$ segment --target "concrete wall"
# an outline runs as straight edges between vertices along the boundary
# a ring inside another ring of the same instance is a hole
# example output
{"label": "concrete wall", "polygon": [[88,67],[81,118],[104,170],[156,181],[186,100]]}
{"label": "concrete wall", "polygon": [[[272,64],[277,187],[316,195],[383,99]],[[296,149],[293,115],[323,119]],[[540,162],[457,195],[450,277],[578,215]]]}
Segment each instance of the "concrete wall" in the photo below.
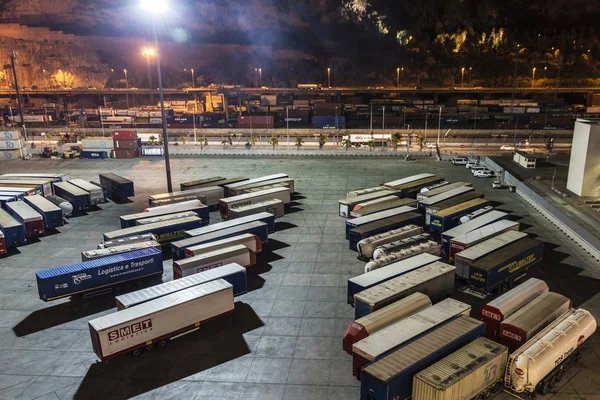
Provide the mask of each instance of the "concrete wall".
{"label": "concrete wall", "polygon": [[600,196],[600,124],[583,120],[578,120],[575,126],[571,156],[570,160],[567,184],[567,189],[579,196],[586,197],[595,197]]}

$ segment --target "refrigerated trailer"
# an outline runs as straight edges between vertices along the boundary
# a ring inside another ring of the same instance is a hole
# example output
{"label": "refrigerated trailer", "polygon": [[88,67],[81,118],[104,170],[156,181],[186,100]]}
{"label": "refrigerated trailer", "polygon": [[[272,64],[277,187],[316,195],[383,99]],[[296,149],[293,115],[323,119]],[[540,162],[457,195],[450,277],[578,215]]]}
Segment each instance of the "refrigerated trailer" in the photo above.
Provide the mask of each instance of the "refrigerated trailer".
{"label": "refrigerated trailer", "polygon": [[382,184],[382,186],[390,188],[394,188],[398,186],[413,182],[424,179],[428,178],[435,177],[435,174],[427,173],[422,173],[424,174],[419,174],[403,178],[393,181],[387,182]]}
{"label": "refrigerated trailer", "polygon": [[53,229],[63,225],[63,221],[62,210],[57,206],[53,203],[47,199],[39,195],[34,195],[30,196],[26,196],[24,199],[25,203],[26,203],[43,217],[44,224],[46,229]]}
{"label": "refrigerated trailer", "polygon": [[34,173],[15,173],[1,174],[0,178],[4,177],[11,178],[41,178],[50,179],[54,181],[66,181],[69,179],[69,175],[67,174],[38,173],[32,172]]}
{"label": "refrigerated trailer", "polygon": [[418,201],[418,209],[420,212],[425,213],[427,208],[435,205],[460,195],[474,191],[474,188],[469,186],[463,186],[443,192],[437,195],[425,198],[424,200]]}
{"label": "refrigerated trailer", "polygon": [[454,237],[449,240],[448,255],[450,262],[453,263],[455,259],[456,254],[486,240],[487,240],[510,230],[518,231],[520,226],[518,222],[507,220],[501,220],[477,229],[473,230],[467,233]]}
{"label": "refrigerated trailer", "polygon": [[232,183],[229,183],[224,186],[226,191],[227,197],[235,195],[233,193],[240,187],[245,186],[256,183],[261,183],[270,181],[280,179],[288,178],[288,175],[283,173],[279,173],[277,174],[269,175],[256,178],[248,179],[244,179],[244,180]]}
{"label": "refrigerated trailer", "polygon": [[[265,212],[255,214],[251,215],[213,224],[200,228],[188,231],[186,231],[186,237],[188,238],[236,226],[258,221],[267,224],[268,229],[268,233],[275,233],[275,217],[272,213]],[[261,241],[265,239],[261,237]]]}
{"label": "refrigerated trailer", "polygon": [[135,196],[134,183],[130,180],[112,173],[102,173],[104,174],[99,174],[100,184],[104,187],[108,189],[108,197],[121,201],[125,200],[129,197]]}
{"label": "refrigerated trailer", "polygon": [[131,228],[127,228],[109,232],[104,234],[104,241],[111,241],[129,236],[136,236],[144,234],[153,234],[158,242],[162,244],[169,243],[184,238],[186,230],[197,228],[203,225],[200,218],[196,217],[188,217],[180,219],[156,223],[136,226]]}
{"label": "refrigerated trailer", "polygon": [[416,200],[408,198],[400,198],[396,196],[387,196],[382,198],[361,203],[355,205],[350,214],[349,218],[357,218],[399,207],[406,206],[416,207]]}
{"label": "refrigerated trailer", "polygon": [[191,205],[179,208],[180,207],[174,207],[171,209],[165,209],[161,211],[145,212],[120,216],[120,222],[121,228],[127,228],[137,226],[137,221],[145,219],[171,215],[190,211],[196,213],[202,220],[203,224],[208,224],[209,220],[209,208],[199,202],[195,205]]}
{"label": "refrigerated trailer", "polygon": [[486,337],[499,343],[500,328],[500,324],[507,318],[540,295],[549,291],[548,285],[543,281],[535,278],[531,278],[505,293],[489,303],[483,306],[480,311],[480,319],[486,323]]}
{"label": "refrigerated trailer", "polygon": [[[184,218],[193,217],[199,217],[198,214],[192,211],[184,211],[186,212],[181,212],[167,215],[153,216],[150,218],[145,218],[136,220],[136,225],[146,225],[150,224],[163,222],[177,220]],[[150,214],[153,215],[155,214]]]}
{"label": "refrigerated trailer", "polygon": [[408,399],[412,396],[414,375],[483,335],[485,328],[484,322],[462,315],[457,318],[427,333],[423,336],[399,348],[387,355],[363,368],[361,372],[361,400],[385,400]]}
{"label": "refrigerated trailer", "polygon": [[442,233],[441,238],[442,251],[445,255],[449,254],[450,241],[455,237],[459,237],[479,229],[503,220],[508,216],[508,214],[497,210],[494,210],[475,218],[456,227]]}
{"label": "refrigerated trailer", "polygon": [[178,279],[184,277],[215,268],[230,263],[236,263],[246,268],[256,264],[256,257],[254,253],[244,245],[235,245],[206,252],[196,256],[180,259],[173,262],[173,275],[174,279]]}
{"label": "refrigerated trailer", "polygon": [[233,295],[237,296],[247,292],[247,284],[246,269],[238,264],[234,263],[230,263],[219,267],[201,272],[179,279],[174,280],[132,292],[117,296],[116,301],[117,310],[122,310],[148,302],[168,295],[177,292],[209,282],[222,279],[231,284],[233,288]]}
{"label": "refrigerated trailer", "polygon": [[59,196],[69,201],[73,205],[74,210],[81,211],[89,210],[92,204],[91,197],[90,193],[85,190],[67,182],[53,183],[54,191],[55,195]]}
{"label": "refrigerated trailer", "polygon": [[472,186],[472,184],[468,182],[455,182],[457,183],[452,183],[437,187],[426,191],[422,191],[417,194],[416,200],[420,202],[424,200],[441,194],[457,188],[466,187]]}
{"label": "refrigerated trailer", "polygon": [[40,179],[19,179],[0,179],[0,187],[18,188],[35,189],[35,193],[44,196],[52,195],[52,183],[50,180]]}
{"label": "refrigerated trailer", "polygon": [[360,379],[360,369],[366,365],[384,357],[395,349],[415,339],[438,326],[442,325],[447,322],[460,315],[469,315],[471,309],[471,305],[449,298],[439,302],[416,313],[392,324],[384,328],[364,339],[354,344],[352,350],[353,354],[352,369],[352,374]]}
{"label": "refrigerated trailer", "polygon": [[228,195],[230,196],[234,196],[258,190],[263,190],[271,186],[276,185],[282,185],[279,187],[287,187],[292,195],[295,191],[294,184],[294,180],[290,178],[286,177],[267,181],[250,183],[232,188],[229,188]]}
{"label": "refrigerated trailer", "polygon": [[217,185],[221,181],[227,180],[225,177],[213,177],[209,178],[206,178],[194,181],[186,182],[180,184],[180,190],[183,191],[204,187]]}
{"label": "refrigerated trailer", "polygon": [[97,205],[105,202],[104,192],[102,187],[96,185],[86,181],[82,179],[72,179],[67,181],[67,182],[80,188],[86,191],[90,194],[91,204],[93,205]]}
{"label": "refrigerated trailer", "polygon": [[476,192],[470,192],[458,195],[446,200],[431,206],[428,206],[425,210],[425,226],[429,227],[431,220],[431,216],[438,212],[448,208],[450,208],[465,202],[480,198],[483,198],[483,194]]}
{"label": "refrigerated trailer", "polygon": [[364,188],[351,191],[347,192],[347,198],[355,197],[358,196],[362,196],[371,193],[388,190],[389,189],[383,186],[376,186],[374,187]]}
{"label": "refrigerated trailer", "polygon": [[439,232],[439,233],[447,231],[459,225],[460,223],[460,219],[464,216],[474,212],[490,205],[491,201],[480,198],[476,198],[459,204],[437,212],[431,215],[430,220],[429,229],[433,232]]}
{"label": "refrigerated trailer", "polygon": [[399,207],[376,213],[368,215],[364,217],[357,218],[351,219],[347,219],[345,225],[346,238],[348,241],[349,237],[350,230],[373,222],[384,220],[390,217],[412,212],[416,211],[415,207],[404,206]]}
{"label": "refrigerated trailer", "polygon": [[276,188],[252,193],[250,193],[226,198],[219,200],[220,214],[223,219],[229,219],[229,210],[241,206],[263,202],[268,200],[277,199],[281,200],[286,206],[291,202],[290,191],[286,188]]}
{"label": "refrigerated trailer", "polygon": [[248,248],[252,252],[256,254],[262,252],[262,241],[255,235],[247,233],[231,237],[198,245],[189,247],[185,249],[185,258],[202,255],[204,253],[213,251],[236,245],[242,245]]}
{"label": "refrigerated trailer", "polygon": [[16,247],[26,244],[26,239],[25,228],[23,224],[15,219],[8,213],[2,209],[0,209],[0,228],[4,235],[5,244],[7,248]]}
{"label": "refrigerated trailer", "polygon": [[234,308],[232,285],[220,279],[188,288],[130,308],[103,316],[89,321],[89,328],[93,350],[100,359],[104,361],[125,354],[139,355],[143,349],[150,352],[155,346],[164,347],[171,340],[199,329],[201,325],[209,321],[233,312]]}
{"label": "refrigerated trailer", "polygon": [[362,240],[374,235],[384,232],[400,228],[407,225],[412,225],[423,226],[423,217],[420,213],[414,212],[409,212],[404,214],[394,216],[381,220],[369,223],[350,230],[349,235],[349,249],[357,251],[357,244]]}
{"label": "refrigerated trailer", "polygon": [[352,348],[354,344],[382,329],[413,314],[431,306],[431,301],[427,296],[417,292],[405,298],[391,304],[366,316],[353,321],[347,328],[343,338],[342,346],[344,351],[352,356]]}
{"label": "refrigerated trailer", "polygon": [[400,198],[400,192],[395,190],[385,188],[387,189],[377,191],[373,191],[359,196],[354,196],[348,197],[344,199],[339,200],[338,204],[339,210],[339,216],[346,218],[350,218],[350,212],[359,204],[393,196]]}
{"label": "refrigerated trailer", "polygon": [[36,272],[38,291],[40,299],[47,301],[89,292],[97,292],[110,291],[112,287],[131,281],[163,274],[163,263],[162,254],[159,250],[151,248],[131,252],[54,268]]}
{"label": "refrigerated trailer", "polygon": [[205,199],[203,203],[209,206],[215,206],[219,204],[219,200],[224,197],[224,189],[219,186],[209,186],[207,187],[190,189],[188,190],[176,192],[158,194],[149,196],[148,198],[150,207],[151,206],[159,205],[159,202],[169,201],[178,202],[182,199],[189,200],[187,199],[196,196],[203,196]]}
{"label": "refrigerated trailer", "polygon": [[437,301],[447,295],[451,294],[454,288],[454,281],[455,267],[439,261],[424,266],[370,288],[358,293],[354,295],[355,309],[355,319],[360,318],[384,307],[413,293],[418,292],[425,294],[433,301]]}
{"label": "refrigerated trailer", "polygon": [[273,199],[262,202],[254,204],[251,204],[235,208],[229,210],[230,218],[233,219],[251,215],[262,212],[266,212],[274,215],[275,218],[279,218],[283,217],[285,212],[284,208],[284,204],[281,200],[277,199]]}
{"label": "refrigerated trailer", "polygon": [[44,234],[44,221],[42,215],[35,210],[23,201],[5,203],[5,210],[10,214],[18,221],[24,225],[26,237],[29,239],[32,238],[36,238]]}
{"label": "refrigerated trailer", "polygon": [[82,262],[105,257],[113,255],[120,254],[143,249],[150,248],[154,248],[161,251],[161,245],[155,240],[149,240],[147,241],[128,243],[119,245],[105,248],[86,251],[82,252],[81,255]]}

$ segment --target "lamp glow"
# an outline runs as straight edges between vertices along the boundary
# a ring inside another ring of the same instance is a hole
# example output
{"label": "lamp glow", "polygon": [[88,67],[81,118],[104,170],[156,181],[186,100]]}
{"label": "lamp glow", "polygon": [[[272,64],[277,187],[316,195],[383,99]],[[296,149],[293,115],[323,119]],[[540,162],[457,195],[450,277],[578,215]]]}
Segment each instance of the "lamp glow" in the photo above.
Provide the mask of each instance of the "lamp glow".
{"label": "lamp glow", "polygon": [[140,5],[147,10],[155,14],[166,10],[168,1],[166,0],[141,0]]}

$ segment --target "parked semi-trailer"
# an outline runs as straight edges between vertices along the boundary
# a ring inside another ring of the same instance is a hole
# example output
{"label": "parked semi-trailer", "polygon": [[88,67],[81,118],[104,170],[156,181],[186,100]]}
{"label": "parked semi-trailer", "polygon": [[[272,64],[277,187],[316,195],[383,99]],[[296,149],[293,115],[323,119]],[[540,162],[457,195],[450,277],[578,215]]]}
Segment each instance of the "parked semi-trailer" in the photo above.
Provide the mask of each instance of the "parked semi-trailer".
{"label": "parked semi-trailer", "polygon": [[369,237],[358,242],[357,247],[360,259],[365,261],[371,259],[376,248],[391,242],[393,242],[417,235],[423,233],[423,228],[416,225],[407,225],[398,229],[386,232]]}
{"label": "parked semi-trailer", "polygon": [[111,241],[105,241],[100,243],[97,248],[101,249],[130,244],[148,241],[155,241],[156,237],[152,234],[144,234],[140,235],[130,236],[124,238],[118,239]]}
{"label": "parked semi-trailer", "polygon": [[74,210],[78,211],[82,211],[89,210],[92,204],[91,199],[90,193],[74,185],[67,182],[61,182],[55,183],[53,185],[55,195],[59,196],[69,201],[73,205]]}
{"label": "parked semi-trailer", "polygon": [[96,185],[86,181],[82,179],[72,179],[67,182],[88,192],[90,195],[92,205],[100,204],[105,202],[104,192],[102,187]]}
{"label": "parked semi-trailer", "polygon": [[206,178],[194,181],[186,182],[180,184],[180,190],[183,191],[210,186],[216,185],[220,182],[227,179],[224,177],[213,177],[209,178]]}
{"label": "parked semi-trailer", "polygon": [[479,243],[499,235],[510,230],[518,231],[520,226],[518,222],[507,220],[501,220],[477,229],[473,230],[460,236],[455,237],[450,239],[448,249],[448,255],[450,262],[454,262],[456,254]]}
{"label": "parked semi-trailer", "polygon": [[414,225],[423,226],[423,217],[420,213],[414,212],[409,212],[403,214],[397,215],[381,220],[359,226],[350,230],[348,239],[349,241],[349,248],[356,251],[358,242],[371,236],[384,232],[400,228],[407,225]]}
{"label": "parked semi-trailer", "polygon": [[454,238],[462,236],[476,230],[503,220],[508,217],[507,213],[495,210],[493,210],[463,223],[456,227],[442,233],[441,238],[442,250],[445,255],[449,254],[450,241]]}
{"label": "parked semi-trailer", "polygon": [[143,225],[165,222],[170,221],[179,220],[183,218],[194,217],[199,217],[198,214],[192,211],[187,211],[183,212],[175,213],[167,215],[154,216],[154,214],[149,214],[152,216],[149,218],[138,219],[136,222],[136,226]]}
{"label": "parked semi-trailer", "polygon": [[285,188],[276,188],[257,192],[244,194],[226,198],[220,200],[219,203],[221,217],[224,219],[229,219],[229,210],[241,206],[267,201],[267,200],[278,199],[282,201],[286,205],[291,202],[290,191]]}
{"label": "parked semi-trailer", "polygon": [[162,275],[163,271],[162,255],[160,251],[152,248],[125,253],[89,261],[40,271],[36,272],[38,291],[41,300],[47,301],[92,291],[102,291],[125,282],[158,275]]}
{"label": "parked semi-trailer", "polygon": [[383,186],[376,186],[374,187],[364,188],[351,191],[347,192],[347,198],[362,196],[366,194],[372,193],[380,191],[385,191],[389,189]]}
{"label": "parked semi-trailer", "polygon": [[247,285],[246,268],[234,263],[230,263],[213,269],[208,270],[179,279],[174,280],[132,292],[117,296],[116,301],[117,310],[121,310],[142,304],[168,295],[183,290],[209,282],[221,279],[225,280],[232,285],[234,297],[247,292]]}
{"label": "parked semi-trailer", "polygon": [[352,350],[353,354],[352,371],[353,375],[360,379],[360,369],[369,363],[377,360],[388,354],[395,349],[411,341],[438,326],[460,315],[469,315],[472,306],[465,303],[449,298],[448,298],[401,320],[389,325],[366,338],[354,344]]}
{"label": "parked semi-trailer", "polygon": [[281,185],[278,187],[287,187],[292,195],[295,191],[294,180],[290,178],[281,178],[267,181],[250,183],[240,186],[234,188],[230,188],[228,194],[230,196],[235,196],[240,194],[249,193],[249,191],[263,190],[271,186],[276,185]]}
{"label": "parked semi-trailer", "polygon": [[376,260],[417,244],[426,242],[432,239],[431,235],[427,233],[422,233],[417,235],[405,238],[382,245],[376,248],[373,254],[373,259]]}
{"label": "parked semi-trailer", "polygon": [[345,230],[346,234],[346,239],[349,240],[350,230],[357,228],[370,223],[385,220],[391,217],[400,215],[416,211],[415,207],[405,206],[399,207],[376,213],[368,215],[364,217],[349,219],[346,220],[346,226]]}
{"label": "parked semi-trailer", "polygon": [[44,223],[46,229],[53,229],[63,225],[63,214],[61,209],[49,200],[39,195],[31,195],[24,198],[25,203],[26,203],[37,212],[42,216]]}
{"label": "parked semi-trailer", "polygon": [[5,187],[10,187],[35,188],[37,194],[45,196],[53,194],[52,187],[53,182],[56,182],[56,180],[44,178],[16,178],[0,177],[0,186]]}
{"label": "parked semi-trailer", "polygon": [[361,379],[360,400],[386,400],[409,399],[412,394],[414,375],[483,335],[485,330],[484,323],[463,315],[429,332],[423,336],[403,346],[386,356],[364,367],[361,372]]}
{"label": "parked semi-trailer", "polygon": [[475,211],[483,209],[491,204],[489,200],[477,198],[437,212],[431,215],[429,227],[432,232],[445,232],[459,225],[462,217]]}
{"label": "parked semi-trailer", "polygon": [[202,234],[171,243],[173,260],[177,260],[185,258],[186,249],[194,246],[244,234],[251,234],[256,236],[264,243],[268,241],[268,231],[266,223],[258,221],[248,223],[214,231],[209,231],[208,233]]}
{"label": "parked semi-trailer", "polygon": [[230,196],[229,195],[228,185],[230,185],[242,182],[247,181],[250,179],[246,177],[235,177],[233,178],[229,178],[222,181],[219,181],[211,185],[206,185],[209,186],[219,186],[224,188],[225,196],[226,197]]}
{"label": "parked semi-trailer", "polygon": [[26,239],[25,228],[23,224],[15,219],[8,213],[2,209],[0,209],[0,228],[4,235],[4,239],[6,248],[16,247],[26,244]]}
{"label": "parked semi-trailer", "polygon": [[136,226],[138,221],[145,219],[171,215],[186,212],[194,212],[202,220],[204,224],[208,224],[209,220],[209,210],[207,206],[198,202],[198,204],[179,208],[180,207],[174,207],[173,209],[151,212],[145,212],[120,216],[120,223],[122,229]]}
{"label": "parked semi-trailer", "polygon": [[3,179],[5,177],[10,179],[15,178],[43,178],[51,180],[54,182],[57,181],[66,181],[70,178],[68,174],[54,173],[37,173],[34,172],[30,173],[16,173],[2,174]]}
{"label": "parked semi-trailer", "polygon": [[369,202],[380,199],[388,197],[393,196],[400,198],[400,192],[395,190],[389,189],[375,191],[357,196],[351,196],[344,199],[339,200],[339,216],[346,218],[350,218],[350,212],[358,205],[362,203]]}
{"label": "parked semi-trailer", "polygon": [[440,211],[447,209],[478,198],[483,198],[483,194],[478,192],[467,192],[469,193],[464,193],[451,198],[428,207],[425,210],[425,226],[429,227],[431,222],[431,216],[435,214]]}
{"label": "parked semi-trailer", "polygon": [[446,296],[451,294],[454,288],[454,279],[455,267],[438,261],[424,266],[370,288],[358,293],[354,295],[355,311],[355,318],[357,319],[369,314],[382,308],[415,292],[420,292],[428,296],[432,301],[436,301]]}
{"label": "parked semi-trailer", "polygon": [[418,201],[418,209],[421,213],[425,214],[427,208],[432,207],[447,200],[451,199],[457,196],[474,191],[474,187],[465,186],[461,186],[441,193],[437,195],[426,198],[424,200]]}
{"label": "parked semi-trailer", "polygon": [[177,198],[170,198],[158,200],[151,201],[151,206],[156,207],[162,207],[188,201],[199,200],[203,204],[207,203],[205,195],[202,195],[193,194],[188,196],[181,196]]}
{"label": "parked semi-trailer", "polygon": [[202,226],[202,220],[197,217],[188,217],[179,219],[156,223],[136,226],[131,228],[127,228],[109,232],[104,234],[104,241],[111,241],[129,236],[137,236],[149,233],[154,235],[159,243],[164,244],[179,240],[185,237],[185,231]]}
{"label": "parked semi-trailer", "polygon": [[408,258],[423,254],[428,254],[436,256],[441,256],[441,250],[440,246],[437,242],[430,240],[430,241],[414,244],[406,248],[369,262],[365,266],[365,273],[377,270],[395,262],[399,262]]}
{"label": "parked semi-trailer", "polygon": [[189,247],[185,249],[185,258],[202,255],[204,253],[213,251],[236,245],[242,245],[248,248],[253,253],[257,254],[262,252],[262,241],[255,235],[246,233],[237,236],[229,237],[224,239],[201,244],[199,245]]}
{"label": "parked semi-trailer", "polygon": [[412,400],[444,400],[467,399],[484,399],[489,397],[492,392],[496,392],[501,389],[503,381],[503,372],[506,367],[508,352],[507,348],[486,338],[479,338],[470,343],[420,372],[415,375],[413,379]]}
{"label": "parked semi-trailer", "polygon": [[209,206],[215,206],[219,204],[219,200],[224,197],[224,189],[219,186],[210,186],[208,187],[192,189],[184,191],[169,193],[158,194],[149,196],[149,206],[158,206],[160,202],[165,201],[179,202],[187,200],[194,196],[202,196],[204,199],[203,203]]}
{"label": "parked semi-trailer", "polygon": [[270,175],[250,179],[246,179],[236,182],[229,183],[225,185],[226,193],[227,196],[233,196],[233,193],[237,188],[251,184],[272,181],[272,180],[288,178],[288,175],[283,173],[276,174]]}
{"label": "parked semi-trailer", "polygon": [[449,191],[455,189],[463,187],[469,187],[473,184],[466,182],[457,182],[455,183],[451,183],[436,187],[426,191],[422,191],[417,194],[416,200],[419,202],[425,201],[424,200],[441,194]]}
{"label": "parked semi-trailer", "polygon": [[1,227],[0,228],[0,256],[5,254],[7,253],[7,249],[5,237]]}
{"label": "parked semi-trailer", "polygon": [[356,343],[382,329],[419,311],[431,306],[431,301],[426,295],[417,292],[405,298],[391,304],[366,316],[353,321],[347,328],[343,338],[342,347],[345,352],[352,356],[352,346]]}
{"label": "parked semi-trailer", "polygon": [[408,198],[400,198],[396,196],[387,196],[374,200],[372,200],[356,204],[350,213],[350,218],[357,218],[399,207],[406,206],[416,207],[416,200]]}
{"label": "parked semi-trailer", "polygon": [[89,321],[89,327],[93,350],[100,359],[104,361],[125,354],[139,355],[143,350],[150,351],[156,346],[165,347],[170,340],[199,329],[202,324],[232,312],[234,308],[232,285],[220,279],[173,293],[148,302]]}
{"label": "parked semi-trailer", "polygon": [[262,202],[247,205],[235,208],[229,210],[229,218],[233,219],[253,215],[257,213],[266,212],[272,214],[277,218],[283,217],[285,213],[284,204],[281,200],[277,199],[273,199]]}
{"label": "parked semi-trailer", "polygon": [[134,186],[133,182],[125,178],[112,173],[102,173],[104,174],[99,174],[100,184],[104,187],[108,189],[108,196],[114,199],[119,201],[123,201],[130,197],[135,196]]}
{"label": "parked semi-trailer", "polygon": [[579,359],[581,355],[581,348],[594,333],[597,327],[596,321],[589,311],[582,309],[568,311],[514,352],[509,355],[504,381],[505,388],[518,394],[523,393],[533,396],[537,392],[543,395],[547,394],[556,384],[562,380],[573,362]]}
{"label": "parked semi-trailer", "polygon": [[36,238],[44,234],[44,221],[42,215],[35,210],[23,201],[5,203],[5,210],[15,218],[15,219],[23,224],[25,228],[25,233],[27,238]]}
{"label": "parked semi-trailer", "polygon": [[161,212],[180,210],[187,209],[191,207],[199,207],[202,205],[204,205],[201,200],[195,199],[174,203],[166,205],[153,207],[148,207],[142,211],[145,213],[163,213]]}
{"label": "parked semi-trailer", "polygon": [[426,265],[433,263],[441,259],[440,258],[429,254],[421,254],[379,269],[373,272],[363,274],[349,279],[347,287],[347,300],[348,304],[354,305],[354,295],[360,292],[394,278],[402,275]]}
{"label": "parked semi-trailer", "polygon": [[486,323],[486,337],[497,342],[500,340],[500,324],[507,318],[542,294],[548,292],[548,285],[543,281],[535,278],[531,278],[500,296],[482,307],[480,311],[480,319]]}
{"label": "parked semi-trailer", "polygon": [[86,251],[82,252],[81,255],[82,262],[105,257],[118,254],[127,253],[133,251],[149,248],[154,248],[161,251],[161,245],[155,240],[149,240],[140,242],[130,243],[105,248]]}
{"label": "parked semi-trailer", "polygon": [[395,190],[399,190],[402,198],[407,198],[416,199],[417,194],[424,188],[429,186],[443,182],[445,178],[441,178],[437,176],[433,176],[402,184],[394,187]]}
{"label": "parked semi-trailer", "polygon": [[430,173],[421,173],[423,174],[419,174],[411,176],[388,182],[382,184],[382,186],[390,188],[394,188],[398,186],[413,182],[424,179],[428,178],[435,177],[435,175]]}
{"label": "parked semi-trailer", "polygon": [[500,325],[500,338],[499,342],[508,347],[511,353],[522,346],[528,340],[571,308],[573,302],[566,297],[560,294],[552,292],[546,292],[532,300],[503,321]]}
{"label": "parked semi-trailer", "polygon": [[469,280],[470,274],[470,266],[480,259],[511,244],[527,238],[528,235],[524,232],[509,230],[471,247],[455,255],[455,265],[457,269],[457,277],[465,280]]}
{"label": "parked semi-trailer", "polygon": [[16,187],[4,186],[0,186],[0,191],[4,193],[13,193],[21,199],[23,199],[20,197],[23,197],[37,194],[35,187]]}
{"label": "parked semi-trailer", "polygon": [[186,232],[186,237],[189,238],[201,235],[236,226],[258,221],[267,224],[268,229],[268,233],[275,233],[275,217],[273,214],[266,212],[262,212],[252,215],[238,218],[218,223],[212,224],[208,226],[192,230]]}
{"label": "parked semi-trailer", "polygon": [[235,245],[206,252],[196,256],[180,259],[173,262],[173,278],[177,279],[231,263],[236,263],[246,268],[255,265],[256,261],[256,257],[254,253],[244,245]]}

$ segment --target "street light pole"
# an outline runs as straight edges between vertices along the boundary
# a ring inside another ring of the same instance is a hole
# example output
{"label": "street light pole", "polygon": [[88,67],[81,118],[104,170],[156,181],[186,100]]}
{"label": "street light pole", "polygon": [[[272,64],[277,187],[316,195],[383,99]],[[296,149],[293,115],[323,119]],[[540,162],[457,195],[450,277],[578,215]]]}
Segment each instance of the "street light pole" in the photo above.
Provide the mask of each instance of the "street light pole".
{"label": "street light pole", "polygon": [[439,145],[441,129],[441,122],[442,108],[440,105],[439,110],[438,127],[437,143],[437,147],[439,150]]}
{"label": "street light pole", "polygon": [[461,82],[461,88],[464,88],[464,79],[465,69],[464,66],[461,70],[461,77],[462,75]]}
{"label": "street light pole", "polygon": [[535,78],[536,69],[535,66],[532,70],[532,80],[531,85],[532,89],[534,88],[534,84]]}
{"label": "street light pole", "polygon": [[289,134],[289,108],[290,107],[286,106],[286,120],[287,138],[287,148],[289,151],[289,145],[290,141]]}
{"label": "street light pole", "polygon": [[400,68],[398,67],[396,71],[397,74],[396,79],[396,87],[399,87],[399,82]]}
{"label": "street light pole", "polygon": [[[22,106],[22,102],[16,69],[15,64],[15,59],[17,55],[14,50],[9,51],[9,56],[11,60],[13,75],[17,97],[21,124],[24,129],[24,133],[25,141],[27,141],[27,134],[23,115]],[[14,125],[14,117],[12,122]]]}
{"label": "street light pole", "polygon": [[472,84],[472,67],[469,67],[469,84]]}
{"label": "street light pole", "polygon": [[194,88],[194,70],[192,67],[191,71],[192,81],[192,88]]}
{"label": "street light pole", "polygon": [[128,90],[129,89],[128,82],[127,71],[126,69],[122,70],[124,71],[126,83],[126,90],[127,88],[126,97],[126,104],[128,109],[129,109],[129,105]]}
{"label": "street light pole", "polygon": [[259,68],[258,73],[259,71],[259,82],[261,88],[262,86],[262,68]]}
{"label": "street light pole", "polygon": [[258,68],[254,68],[255,74],[255,87],[258,88]]}
{"label": "street light pole", "polygon": [[331,68],[327,68],[328,78],[328,88],[331,88]]}

